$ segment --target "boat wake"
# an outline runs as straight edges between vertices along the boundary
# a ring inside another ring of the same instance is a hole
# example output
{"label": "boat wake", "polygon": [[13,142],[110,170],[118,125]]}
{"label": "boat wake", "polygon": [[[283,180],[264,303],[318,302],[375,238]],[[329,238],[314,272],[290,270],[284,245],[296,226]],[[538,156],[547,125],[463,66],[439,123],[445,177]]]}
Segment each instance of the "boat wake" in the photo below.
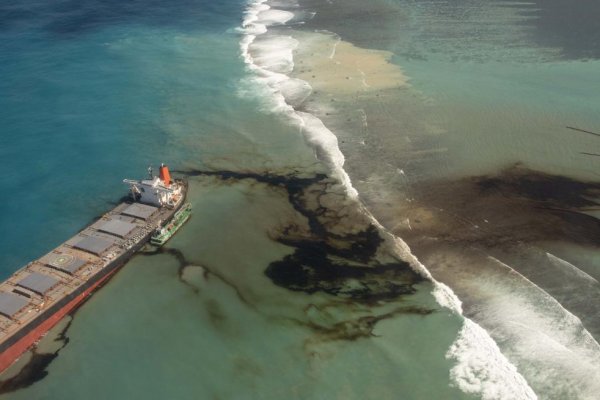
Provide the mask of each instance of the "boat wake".
{"label": "boat wake", "polygon": [[[294,51],[300,44],[287,30],[285,35],[271,32],[270,28],[282,27],[292,21],[297,23],[295,14],[289,11],[272,8],[267,0],[257,0],[249,2],[240,31],[243,35],[240,44],[241,54],[251,74],[240,86],[239,95],[244,96],[257,96],[264,106],[264,111],[282,115],[292,124],[298,127],[307,142],[314,150],[317,158],[326,164],[331,170],[332,176],[337,179],[348,197],[356,200],[357,205],[379,229],[382,235],[392,246],[400,258],[410,263],[413,268],[433,282],[433,295],[438,303],[458,315],[462,315],[461,302],[449,287],[435,280],[428,271],[411,252],[406,243],[386,230],[358,200],[358,194],[344,168],[345,159],[338,145],[338,139],[315,115],[297,110],[295,106],[301,104],[312,92],[311,86],[304,80],[292,78],[288,75],[294,70]],[[484,329],[464,316],[463,325],[455,341],[448,350],[446,357],[456,362],[449,374],[455,385],[466,393],[479,395],[482,399],[537,399],[536,395],[514,365],[503,355],[494,341]],[[335,52],[335,46],[332,50],[332,57]]]}

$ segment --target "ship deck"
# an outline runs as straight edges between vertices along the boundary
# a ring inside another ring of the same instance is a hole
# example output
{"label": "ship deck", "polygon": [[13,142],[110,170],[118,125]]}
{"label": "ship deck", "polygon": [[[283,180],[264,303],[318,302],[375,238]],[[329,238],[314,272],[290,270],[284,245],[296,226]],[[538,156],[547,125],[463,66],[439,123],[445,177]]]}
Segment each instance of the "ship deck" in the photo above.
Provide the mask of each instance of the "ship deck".
{"label": "ship deck", "polygon": [[103,270],[109,267],[118,259],[148,237],[156,228],[171,217],[176,210],[163,207],[159,208],[139,203],[129,203],[125,202],[120,204],[74,236],[51,251],[17,271],[5,281],[0,284],[0,346],[25,327],[43,312],[74,292],[89,281],[102,274]]}

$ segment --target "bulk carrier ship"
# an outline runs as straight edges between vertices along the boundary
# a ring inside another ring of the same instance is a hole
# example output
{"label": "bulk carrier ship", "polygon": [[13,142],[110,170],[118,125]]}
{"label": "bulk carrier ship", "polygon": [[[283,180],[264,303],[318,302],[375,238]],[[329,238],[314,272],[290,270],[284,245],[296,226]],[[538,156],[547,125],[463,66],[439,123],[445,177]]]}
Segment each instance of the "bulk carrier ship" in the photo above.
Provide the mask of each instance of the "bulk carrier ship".
{"label": "bulk carrier ship", "polygon": [[23,267],[0,285],[0,372],[5,370],[67,314],[86,299],[90,293],[104,283],[137,251],[158,231],[171,222],[174,216],[183,206],[187,188],[184,181],[172,180],[167,166],[161,165],[158,176],[153,176],[151,167],[148,180],[123,180],[129,185],[131,199],[120,204],[74,236],[47,254]]}

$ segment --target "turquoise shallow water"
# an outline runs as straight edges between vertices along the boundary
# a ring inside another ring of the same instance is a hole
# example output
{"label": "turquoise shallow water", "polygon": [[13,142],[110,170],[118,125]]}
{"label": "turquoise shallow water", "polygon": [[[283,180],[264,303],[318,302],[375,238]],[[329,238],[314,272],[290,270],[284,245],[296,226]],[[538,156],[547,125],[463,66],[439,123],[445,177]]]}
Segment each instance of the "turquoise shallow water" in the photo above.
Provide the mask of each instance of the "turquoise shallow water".
{"label": "turquoise shallow water", "polygon": [[411,82],[431,103],[424,113],[447,134],[441,146],[447,145],[458,175],[487,173],[503,168],[512,163],[524,162],[531,168],[557,174],[564,174],[582,179],[595,179],[598,175],[598,158],[580,153],[594,151],[600,144],[595,136],[566,129],[570,126],[596,131],[600,124],[597,113],[598,99],[594,83],[598,78],[598,61],[564,61],[535,63],[520,62],[518,56],[503,63],[458,63],[432,59],[426,62],[412,61],[400,62],[411,78]]}
{"label": "turquoise shallow water", "polygon": [[[320,290],[292,291],[276,285],[263,272],[274,261],[283,260],[295,251],[293,240],[285,246],[277,237],[305,229],[306,222],[291,205],[288,190],[297,190],[293,184],[268,183],[273,176],[311,177],[327,171],[301,133],[284,115],[269,112],[269,100],[251,83],[239,49],[240,34],[234,29],[242,22],[244,4],[235,1],[224,3],[183,2],[165,4],[39,3],[29,10],[12,3],[3,7],[2,55],[11,61],[2,65],[3,80],[2,121],[6,121],[1,152],[9,169],[2,182],[13,193],[0,226],[15,233],[1,241],[3,276],[57,245],[116,202],[125,193],[121,178],[142,176],[148,163],[167,162],[175,171],[211,170],[250,174],[248,179],[190,178],[194,216],[162,254],[137,256],[76,314],[66,333],[68,343],[47,336],[39,351],[43,353],[46,345],[64,346],[50,364],[19,382],[6,376],[2,385],[5,398],[201,398],[335,398],[395,397],[400,391],[414,398],[426,398],[443,393],[445,398],[470,398],[452,384],[449,372],[454,362],[444,356],[462,324],[462,318],[435,303],[428,282],[417,285],[414,296],[391,296],[390,300],[355,301],[349,296],[335,296]],[[364,284],[386,291],[394,285],[376,276],[365,283],[356,278],[342,283],[358,293]],[[352,211],[328,211],[331,226],[353,227]],[[331,194],[337,199],[327,207],[345,207],[344,195]],[[309,204],[322,188],[316,187],[306,198]],[[384,251],[382,262],[399,262]],[[341,235],[333,242],[348,246]],[[342,256],[333,259],[344,266]],[[16,225],[14,214],[22,215]]]}
{"label": "turquoise shallow water", "polygon": [[[231,35],[221,39],[211,35],[224,34],[241,17],[241,4],[237,2],[224,3],[216,16],[201,2],[182,2],[166,7],[160,3],[123,5],[98,2],[71,3],[66,2],[40,2],[24,5],[14,2],[3,3],[1,13],[1,81],[0,117],[3,122],[0,154],[6,167],[0,182],[11,195],[0,218],[0,228],[10,233],[0,243],[2,258],[0,273],[4,276],[57,244],[57,238],[67,238],[119,199],[123,192],[122,177],[136,177],[150,163],[175,162],[183,158],[185,144],[169,142],[166,124],[182,123],[183,112],[173,111],[174,94],[185,96],[194,93],[199,111],[205,104],[218,108],[224,93],[233,89],[236,79],[242,72],[241,65],[218,58],[219,52],[235,52],[236,41]],[[209,130],[203,128],[186,134],[199,135]],[[200,32],[207,35],[207,41],[197,41]]]}
{"label": "turquoise shallow water", "polygon": [[[289,41],[275,35],[293,35],[293,29],[326,29],[361,47],[388,50],[410,80],[411,88],[368,96],[330,99],[319,115],[340,141],[349,174],[367,208],[391,231],[406,240],[436,278],[448,283],[461,298],[466,314],[493,334],[499,350],[484,331],[434,300],[432,283],[420,282],[412,295],[390,295],[402,281],[392,272],[363,275],[365,260],[345,250],[372,246],[360,236],[365,223],[337,185],[319,177],[313,187],[294,179],[308,179],[331,171],[331,143],[308,134],[264,85],[251,78],[275,76],[249,69],[240,55],[245,3],[192,1],[136,3],[70,2],[7,3],[0,8],[1,76],[0,118],[3,124],[0,153],[8,167],[0,182],[12,194],[0,219],[0,228],[11,233],[0,240],[4,276],[64,240],[123,196],[122,177],[140,177],[149,163],[168,162],[174,169],[189,172],[194,216],[162,253],[138,255],[78,312],[65,334],[70,339],[48,366],[2,397],[11,398],[314,398],[501,399],[534,397],[528,383],[540,398],[588,398],[594,392],[596,347],[586,328],[596,335],[593,302],[599,295],[596,279],[599,271],[588,220],[559,221],[517,201],[508,205],[474,192],[461,178],[497,171],[519,161],[531,168],[581,179],[595,179],[598,159],[579,154],[595,146],[594,136],[564,130],[567,124],[598,131],[596,77],[593,45],[564,50],[566,37],[542,35],[557,8],[498,2],[430,2],[380,1],[368,3],[347,0],[330,2],[270,3],[298,13],[288,26],[273,29],[262,63],[283,70],[291,65]],[[382,243],[367,267],[402,267],[397,242]],[[565,226],[560,235],[526,235],[546,218],[545,230]],[[290,269],[286,288],[285,274],[266,274],[277,265]],[[492,221],[503,229],[478,231]],[[363,121],[368,121],[368,140],[363,142]],[[205,176],[199,170],[218,171],[216,176]],[[495,246],[521,240],[522,246]],[[574,264],[547,256],[548,251]]]}

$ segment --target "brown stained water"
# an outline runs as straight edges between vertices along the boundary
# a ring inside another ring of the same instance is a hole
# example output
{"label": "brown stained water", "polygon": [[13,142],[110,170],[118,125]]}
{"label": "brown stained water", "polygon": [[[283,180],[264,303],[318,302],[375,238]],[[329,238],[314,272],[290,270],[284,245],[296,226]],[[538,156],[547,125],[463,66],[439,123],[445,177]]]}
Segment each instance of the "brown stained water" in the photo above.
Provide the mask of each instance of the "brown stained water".
{"label": "brown stained water", "polygon": [[[9,398],[108,398],[199,398],[336,398],[395,398],[400,391],[414,398],[427,398],[443,392],[447,398],[468,398],[449,386],[450,362],[443,357],[462,321],[438,305],[428,294],[432,287],[386,249],[371,232],[365,218],[357,217],[354,224],[343,227],[335,222],[337,209],[329,209],[331,215],[314,214],[318,199],[308,200],[311,193],[327,193],[328,179],[319,175],[311,178],[208,171],[189,172],[194,215],[168,245],[159,250],[148,249],[133,259],[114,279],[78,311],[66,334],[70,341],[46,369],[49,376],[24,390],[13,392]],[[315,268],[309,280],[293,272],[296,261]],[[323,222],[339,229],[323,229]]]}
{"label": "brown stained water", "polygon": [[[584,88],[598,77],[597,61],[567,61],[557,47],[539,47],[532,33],[538,18],[499,3],[473,3],[460,14],[461,4],[390,2],[380,2],[367,13],[357,1],[318,3],[302,2],[317,13],[307,25],[280,31],[300,40],[295,55],[296,68],[293,74],[309,81],[314,93],[300,106],[320,117],[337,136],[346,159],[345,167],[365,204],[378,220],[396,236],[403,238],[433,276],[451,287],[463,302],[465,314],[488,330],[502,350],[519,369],[540,398],[592,398],[598,389],[600,354],[598,234],[598,160],[589,154],[600,145],[594,134],[598,130],[597,95]],[[475,21],[489,20],[489,24],[476,28]],[[392,50],[394,57],[370,48]],[[540,15],[552,14],[551,6],[545,11],[541,5]],[[477,29],[478,40],[466,40]],[[365,61],[379,56],[376,66]],[[380,73],[396,68],[397,73]]]}

